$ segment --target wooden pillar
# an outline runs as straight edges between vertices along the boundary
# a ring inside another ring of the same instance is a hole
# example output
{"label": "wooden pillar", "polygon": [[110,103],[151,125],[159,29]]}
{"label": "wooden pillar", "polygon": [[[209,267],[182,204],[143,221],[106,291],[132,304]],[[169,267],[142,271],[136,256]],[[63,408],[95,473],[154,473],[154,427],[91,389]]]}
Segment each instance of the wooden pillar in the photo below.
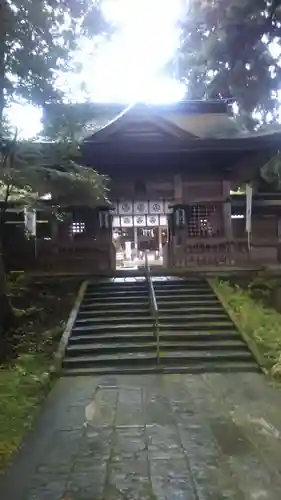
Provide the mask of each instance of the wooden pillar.
{"label": "wooden pillar", "polygon": [[174,202],[177,203],[182,203],[183,199],[183,186],[182,179],[181,175],[177,174],[174,177]]}
{"label": "wooden pillar", "polygon": [[277,251],[277,257],[278,263],[281,263],[281,217],[279,216],[278,215],[277,224],[277,236],[278,240]]}
{"label": "wooden pillar", "polygon": [[105,243],[110,244],[111,244],[113,239],[112,234],[112,216],[109,210],[106,208],[104,209],[102,208],[98,210],[98,219],[99,233],[100,237]]}
{"label": "wooden pillar", "polygon": [[162,252],[163,247],[162,242],[162,228],[159,222],[158,232],[159,244],[159,258],[163,257]]}
{"label": "wooden pillar", "polygon": [[222,187],[223,197],[226,201],[223,204],[223,215],[224,231],[225,237],[231,240],[233,237],[233,232],[231,214],[231,203],[229,197],[230,199],[230,181],[226,180],[222,182]]}
{"label": "wooden pillar", "polygon": [[281,219],[280,215],[278,215],[277,222],[277,236],[279,241],[281,242]]}
{"label": "wooden pillar", "polygon": [[161,254],[163,244],[162,246],[162,228],[160,224],[158,230],[159,228],[159,253]]}
{"label": "wooden pillar", "polygon": [[53,214],[50,221],[51,225],[51,235],[52,241],[55,245],[57,243],[59,230],[59,222],[56,214]]}
{"label": "wooden pillar", "polygon": [[134,255],[137,259],[138,257],[138,228],[136,227],[134,227]]}
{"label": "wooden pillar", "polygon": [[[170,264],[173,268],[176,265],[178,249],[177,246],[177,237],[179,229],[180,228],[178,228],[174,226],[173,234],[171,234],[171,239],[169,247],[170,253]],[[183,198],[183,188],[182,177],[180,174],[176,174],[175,176],[174,174],[174,204],[182,204]],[[174,213],[173,215],[173,220],[174,218]],[[174,220],[173,225],[175,222]]]}

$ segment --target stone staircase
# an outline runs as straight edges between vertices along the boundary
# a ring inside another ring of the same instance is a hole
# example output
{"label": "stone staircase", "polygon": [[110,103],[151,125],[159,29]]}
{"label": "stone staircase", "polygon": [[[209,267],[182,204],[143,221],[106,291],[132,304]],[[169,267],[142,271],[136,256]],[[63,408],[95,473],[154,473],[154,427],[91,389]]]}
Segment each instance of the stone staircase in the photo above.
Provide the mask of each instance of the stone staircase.
{"label": "stone staircase", "polygon": [[62,367],[63,375],[138,373],[158,372],[171,373],[187,372],[192,373],[240,371],[258,371],[259,368],[250,351],[206,280],[194,278],[185,279],[160,279],[153,282],[159,313],[160,357],[157,363],[156,340],[153,329],[153,321],[150,311],[148,283],[144,280],[117,280],[97,283],[93,282],[89,283],[75,323],[71,333]]}

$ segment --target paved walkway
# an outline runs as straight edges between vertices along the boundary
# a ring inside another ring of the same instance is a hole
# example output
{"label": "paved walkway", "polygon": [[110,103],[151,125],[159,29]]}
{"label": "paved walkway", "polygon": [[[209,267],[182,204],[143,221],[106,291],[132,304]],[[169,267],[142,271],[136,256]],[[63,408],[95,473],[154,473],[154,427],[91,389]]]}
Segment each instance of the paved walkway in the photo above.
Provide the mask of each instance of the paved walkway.
{"label": "paved walkway", "polygon": [[281,500],[281,392],[274,389],[262,375],[251,374],[211,375],[199,376],[181,375],[113,376],[61,379],[52,392],[30,436],[10,471],[4,489],[0,494],[1,500],[236,500]]}

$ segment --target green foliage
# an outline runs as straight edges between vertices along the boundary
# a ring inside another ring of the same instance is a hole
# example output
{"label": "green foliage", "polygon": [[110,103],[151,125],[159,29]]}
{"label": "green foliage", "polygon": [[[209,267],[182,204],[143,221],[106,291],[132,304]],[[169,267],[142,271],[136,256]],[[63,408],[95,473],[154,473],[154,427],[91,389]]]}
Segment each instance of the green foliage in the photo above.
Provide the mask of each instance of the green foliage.
{"label": "green foliage", "polygon": [[0,9],[0,117],[5,103],[20,97],[38,106],[61,99],[62,95],[55,86],[57,71],[79,71],[79,67],[74,68],[71,58],[71,53],[76,47],[81,36],[86,36],[90,38],[98,34],[104,33],[107,27],[102,17],[99,0],[1,0]]}
{"label": "green foliage", "polygon": [[77,162],[80,158],[77,144],[66,142],[41,144],[27,141],[21,142],[14,140],[3,145],[0,155],[0,190],[3,194],[3,200],[8,193],[8,199],[19,201],[23,204],[31,206],[46,205],[42,198],[47,195],[51,195],[51,206],[80,205],[93,206],[104,203],[106,199],[106,177],[98,174],[95,170],[81,166]]}
{"label": "green foliage", "polygon": [[211,0],[191,0],[188,4],[185,18],[181,23],[182,34],[177,69],[179,75],[188,85],[187,93],[189,98],[207,99],[212,98],[232,98],[239,104],[240,113],[248,127],[252,128],[254,124],[252,114],[254,110],[260,112],[264,119],[269,119],[268,110],[272,113],[274,118],[280,103],[276,92],[280,89],[281,68],[278,60],[270,51],[270,44],[274,42],[279,43],[281,35],[281,1],[253,0],[219,0],[215,2]]}
{"label": "green foliage", "polygon": [[[58,141],[67,139],[72,140],[80,140],[92,134],[109,123],[114,120],[128,108],[128,106],[121,107],[117,105],[108,107],[104,104],[98,105],[92,102],[84,102],[82,103],[55,103],[46,105],[44,109],[43,126],[43,135],[48,138],[54,141]],[[71,123],[71,129],[69,126]]]}
{"label": "green foliage", "polygon": [[[215,288],[221,297],[234,318],[241,331],[250,339],[254,342],[258,350],[259,356],[264,366],[272,375],[277,376],[281,375],[281,315],[273,309],[264,306],[261,301],[253,300],[251,296],[251,290],[255,285],[251,285],[248,290],[243,290],[237,286],[233,286],[226,282],[222,281],[216,283]],[[256,285],[261,286],[257,282]]]}
{"label": "green foliage", "polygon": [[[98,129],[101,122],[101,118],[95,111],[92,104],[87,102],[88,103],[73,104],[65,103],[57,103],[51,106],[46,106],[44,110],[44,117],[43,121],[44,125],[44,136],[56,141],[67,138],[70,140],[79,140],[85,135],[89,135],[94,133],[95,129]],[[72,125],[70,131],[69,127],[70,122]]]}
{"label": "green foliage", "polygon": [[280,279],[278,278],[270,278],[262,273],[259,273],[255,278],[248,286],[249,291],[252,297],[254,295],[262,297],[263,296],[267,296],[271,294],[276,288],[280,286]]}
{"label": "green foliage", "polygon": [[38,408],[39,403],[47,392],[50,386],[50,378],[48,372],[48,364],[46,358],[42,355],[22,355],[14,366],[9,368],[0,367],[0,393],[1,397],[0,420],[0,472],[2,471],[13,454],[19,447],[23,436],[31,426]]}
{"label": "green foliage", "polygon": [[17,310],[21,317],[21,324],[16,333],[16,352],[19,356],[12,364],[0,366],[0,474],[4,469],[14,452],[18,450],[23,437],[30,428],[42,401],[50,389],[52,384],[53,369],[51,365],[53,355],[61,336],[66,321],[74,301],[80,282],[74,279],[43,279],[39,281],[33,280],[21,273],[9,277],[9,287],[13,304],[17,304],[21,309]]}

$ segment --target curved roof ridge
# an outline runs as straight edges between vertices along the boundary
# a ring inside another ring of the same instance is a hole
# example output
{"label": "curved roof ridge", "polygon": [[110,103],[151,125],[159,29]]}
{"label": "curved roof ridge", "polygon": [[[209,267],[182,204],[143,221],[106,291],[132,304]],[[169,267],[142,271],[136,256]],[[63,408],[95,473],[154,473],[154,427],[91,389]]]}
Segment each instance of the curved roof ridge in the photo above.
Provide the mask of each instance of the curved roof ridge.
{"label": "curved roof ridge", "polygon": [[96,133],[101,131],[105,129],[110,126],[116,122],[131,110],[136,104],[136,102],[133,103],[128,106],[120,113],[119,114],[109,121],[102,127],[97,131],[96,132]]}

